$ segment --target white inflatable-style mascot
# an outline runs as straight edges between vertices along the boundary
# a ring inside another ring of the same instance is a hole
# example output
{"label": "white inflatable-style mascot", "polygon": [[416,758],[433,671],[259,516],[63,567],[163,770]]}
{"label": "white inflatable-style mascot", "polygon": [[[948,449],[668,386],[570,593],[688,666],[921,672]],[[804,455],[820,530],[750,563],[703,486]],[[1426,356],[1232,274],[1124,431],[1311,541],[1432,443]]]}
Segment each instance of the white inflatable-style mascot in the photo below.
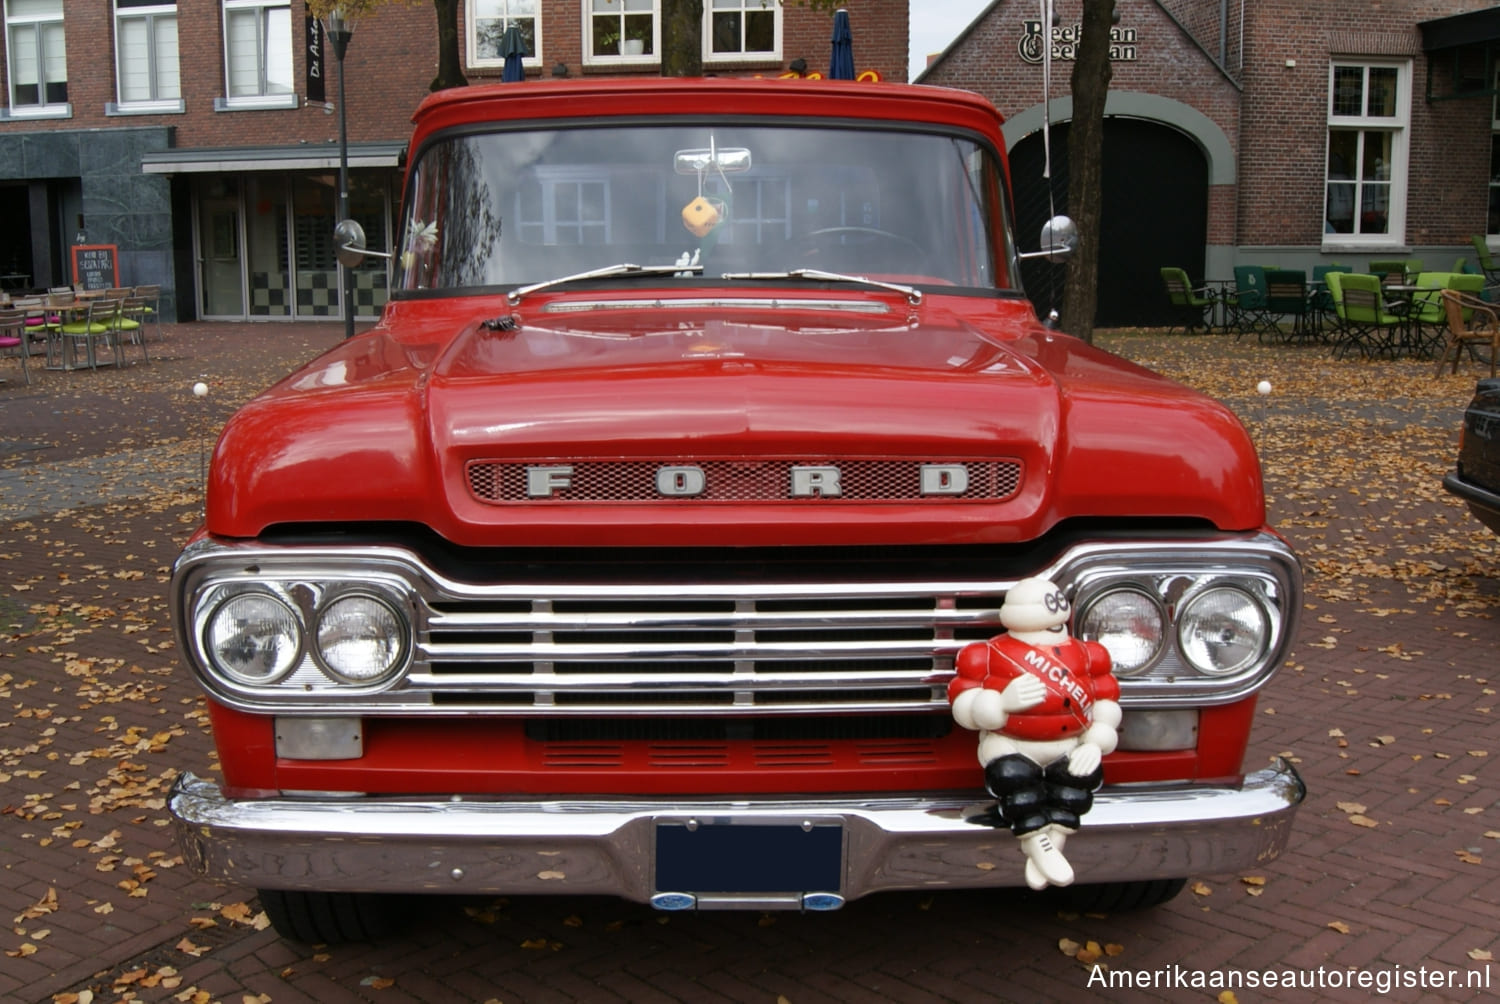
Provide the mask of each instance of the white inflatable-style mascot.
{"label": "white inflatable-style mascot", "polygon": [[1071,607],[1062,590],[1045,578],[1027,578],[1016,583],[1008,592],[999,614],[1007,633],[962,648],[956,658],[956,675],[948,690],[954,720],[962,727],[980,732],[978,750],[988,791],[997,798],[1000,818],[1018,838],[1026,859],[1025,880],[1032,889],[1071,884],[1075,872],[1063,853],[1066,837],[1076,831],[1102,780],[1101,758],[1116,748],[1121,717],[1118,682],[1111,673],[1110,656],[1101,644],[1072,638],[1066,629]]}

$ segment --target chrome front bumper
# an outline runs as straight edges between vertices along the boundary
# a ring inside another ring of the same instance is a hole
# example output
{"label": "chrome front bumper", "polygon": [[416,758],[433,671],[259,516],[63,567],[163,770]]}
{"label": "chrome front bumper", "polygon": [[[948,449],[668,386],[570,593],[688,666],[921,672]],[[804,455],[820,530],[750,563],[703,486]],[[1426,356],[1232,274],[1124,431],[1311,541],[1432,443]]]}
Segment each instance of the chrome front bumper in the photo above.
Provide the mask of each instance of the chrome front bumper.
{"label": "chrome front bumper", "polygon": [[[1017,886],[1023,884],[1023,860],[1011,834],[981,821],[992,802],[919,798],[685,802],[602,801],[590,802],[301,798],[243,801],[226,800],[214,782],[184,773],[175,786],[168,804],[187,863],[200,875],[259,888],[323,891],[491,894],[608,894],[669,908],[828,908],[876,891]],[[1065,850],[1081,884],[1185,877],[1258,867],[1280,855],[1306,788],[1294,769],[1281,760],[1245,778],[1243,786],[1139,785],[1102,790]],[[842,887],[811,898],[799,892],[703,892],[655,889],[658,826],[783,825],[780,830],[840,827]]]}

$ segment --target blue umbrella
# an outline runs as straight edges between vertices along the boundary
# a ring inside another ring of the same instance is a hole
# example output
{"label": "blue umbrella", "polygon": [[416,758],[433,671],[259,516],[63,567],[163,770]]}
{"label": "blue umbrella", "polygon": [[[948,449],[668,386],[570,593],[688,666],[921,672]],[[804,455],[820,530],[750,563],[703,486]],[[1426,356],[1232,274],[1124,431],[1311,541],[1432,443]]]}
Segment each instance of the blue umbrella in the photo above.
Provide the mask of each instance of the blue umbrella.
{"label": "blue umbrella", "polygon": [[847,10],[840,9],[834,14],[829,79],[855,80],[854,60],[852,49],[852,35]]}
{"label": "blue umbrella", "polygon": [[500,46],[500,54],[504,60],[501,82],[518,82],[524,80],[523,60],[527,54],[526,43],[517,25],[513,23],[505,29]]}

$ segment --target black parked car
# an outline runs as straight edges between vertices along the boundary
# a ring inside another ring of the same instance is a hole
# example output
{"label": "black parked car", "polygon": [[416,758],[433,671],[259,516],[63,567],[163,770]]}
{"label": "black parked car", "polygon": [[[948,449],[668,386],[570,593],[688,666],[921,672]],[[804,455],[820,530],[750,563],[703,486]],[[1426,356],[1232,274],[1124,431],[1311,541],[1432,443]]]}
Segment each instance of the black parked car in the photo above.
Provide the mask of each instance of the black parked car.
{"label": "black parked car", "polygon": [[1456,469],[1444,478],[1443,484],[1448,491],[1466,501],[1475,516],[1500,535],[1500,377],[1479,380],[1474,397],[1465,412]]}

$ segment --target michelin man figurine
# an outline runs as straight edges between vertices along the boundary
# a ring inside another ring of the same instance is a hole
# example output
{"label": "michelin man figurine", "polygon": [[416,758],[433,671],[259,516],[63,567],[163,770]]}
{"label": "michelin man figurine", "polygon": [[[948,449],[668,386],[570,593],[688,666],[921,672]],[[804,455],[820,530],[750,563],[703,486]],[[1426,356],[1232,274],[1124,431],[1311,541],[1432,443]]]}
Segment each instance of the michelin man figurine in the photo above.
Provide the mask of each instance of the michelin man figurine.
{"label": "michelin man figurine", "polygon": [[1026,857],[1025,880],[1032,889],[1071,884],[1075,874],[1063,851],[1067,836],[1076,831],[1102,780],[1101,758],[1116,748],[1121,714],[1118,682],[1111,673],[1110,656],[1101,644],[1071,638],[1066,628],[1071,606],[1062,591],[1046,578],[1023,578],[1009,590],[999,614],[1007,633],[962,648],[956,658],[956,674],[947,691],[956,723],[979,733],[978,756],[989,792],[997,798],[1000,818],[1015,834]]}

